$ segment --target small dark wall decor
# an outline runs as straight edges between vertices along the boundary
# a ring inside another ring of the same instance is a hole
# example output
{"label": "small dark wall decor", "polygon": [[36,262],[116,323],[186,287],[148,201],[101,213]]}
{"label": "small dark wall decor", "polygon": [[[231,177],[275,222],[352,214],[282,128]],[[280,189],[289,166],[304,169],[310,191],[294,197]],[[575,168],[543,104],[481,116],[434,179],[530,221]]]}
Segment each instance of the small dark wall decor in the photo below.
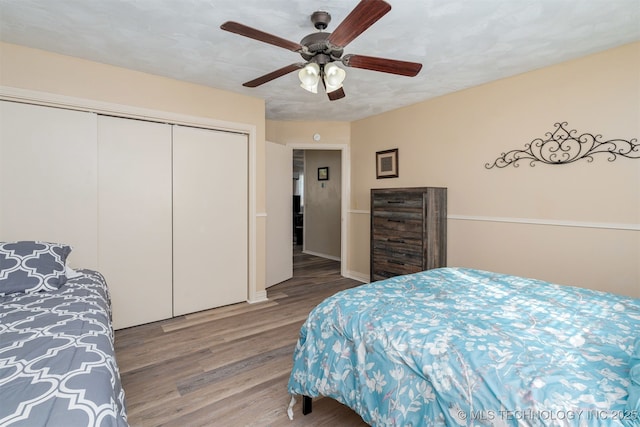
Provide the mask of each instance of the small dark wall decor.
{"label": "small dark wall decor", "polygon": [[398,171],[398,148],[376,152],[376,179],[387,178],[393,178],[399,176]]}
{"label": "small dark wall decor", "polygon": [[318,180],[320,181],[324,181],[329,180],[329,168],[327,167],[322,167],[318,168]]}
{"label": "small dark wall decor", "polygon": [[602,135],[594,135],[587,132],[575,137],[577,130],[567,130],[568,122],[557,122],[555,131],[546,133],[546,139],[538,138],[526,144],[524,150],[512,150],[502,154],[492,163],[486,163],[485,168],[490,169],[494,167],[504,168],[510,165],[519,167],[518,161],[529,161],[530,166],[534,167],[537,162],[554,165],[571,163],[583,159],[592,162],[594,154],[606,154],[610,162],[616,160],[618,156],[635,159],[640,159],[640,146],[635,138],[630,140],[616,139],[601,141]]}

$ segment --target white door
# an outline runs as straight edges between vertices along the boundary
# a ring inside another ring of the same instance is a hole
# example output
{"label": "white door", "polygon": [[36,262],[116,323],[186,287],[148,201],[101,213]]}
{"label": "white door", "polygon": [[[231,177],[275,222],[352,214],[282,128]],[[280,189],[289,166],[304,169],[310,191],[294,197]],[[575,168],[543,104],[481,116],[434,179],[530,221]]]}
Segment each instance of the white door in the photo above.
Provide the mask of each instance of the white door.
{"label": "white door", "polygon": [[69,110],[2,101],[0,105],[0,240],[41,240],[68,244],[74,247],[69,259],[70,266],[78,268],[97,268],[97,163],[96,114]]}
{"label": "white door", "polygon": [[293,277],[293,260],[292,193],[293,183],[292,149],[287,146],[266,141],[266,208],[267,212],[266,231],[266,287],[282,282]]}
{"label": "white door", "polygon": [[118,329],[172,317],[172,300],[171,145],[171,125],[111,117],[100,116],[98,122],[98,164],[99,212],[98,218],[99,254],[99,270],[105,275],[112,297],[114,327]]}
{"label": "white door", "polygon": [[248,290],[248,136],[241,134],[178,126],[173,126],[173,214],[174,316],[247,300]]}

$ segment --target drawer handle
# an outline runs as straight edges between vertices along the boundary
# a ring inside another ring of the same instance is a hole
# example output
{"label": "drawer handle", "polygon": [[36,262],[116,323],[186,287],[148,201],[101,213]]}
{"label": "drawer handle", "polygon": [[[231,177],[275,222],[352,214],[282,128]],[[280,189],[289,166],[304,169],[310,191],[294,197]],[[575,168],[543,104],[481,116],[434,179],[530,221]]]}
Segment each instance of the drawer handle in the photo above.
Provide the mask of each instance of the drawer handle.
{"label": "drawer handle", "polygon": [[391,219],[387,219],[388,223],[389,222],[404,223],[405,221],[406,220]]}
{"label": "drawer handle", "polygon": [[387,240],[388,242],[395,243],[405,243],[405,240],[401,239],[391,239],[391,238]]}
{"label": "drawer handle", "polygon": [[405,202],[405,200],[388,200],[387,203],[390,204],[404,204]]}
{"label": "drawer handle", "polygon": [[405,263],[404,262],[393,260],[388,260],[389,263],[399,265],[403,265],[404,267]]}

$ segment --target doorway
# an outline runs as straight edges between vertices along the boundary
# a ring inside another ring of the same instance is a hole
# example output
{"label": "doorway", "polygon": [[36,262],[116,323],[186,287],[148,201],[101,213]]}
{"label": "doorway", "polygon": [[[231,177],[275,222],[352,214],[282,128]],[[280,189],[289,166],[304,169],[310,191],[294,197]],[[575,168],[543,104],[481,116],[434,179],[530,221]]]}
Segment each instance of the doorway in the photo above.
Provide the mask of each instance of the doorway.
{"label": "doorway", "polygon": [[[293,150],[300,150],[304,152],[314,152],[318,150],[331,151],[335,151],[340,153],[340,159],[339,166],[336,166],[336,171],[340,169],[340,217],[339,221],[340,233],[340,246],[339,257],[341,273],[342,277],[348,277],[347,269],[348,261],[348,232],[347,209],[350,191],[350,154],[348,145],[344,144],[319,144],[297,143],[291,143],[286,145]],[[307,167],[308,171],[305,178],[317,181],[317,170],[311,170]],[[329,181],[331,178],[333,169],[329,169]],[[303,217],[303,227],[307,219]],[[305,242],[303,229],[303,247]]]}
{"label": "doorway", "polygon": [[[347,277],[347,259],[348,255],[347,240],[347,212],[346,208],[349,198],[349,181],[350,175],[348,146],[344,144],[302,144],[292,143],[283,145],[267,141],[266,157],[267,161],[267,186],[266,203],[267,209],[266,246],[266,288],[292,277],[293,273],[293,249],[294,245],[293,218],[293,193],[292,189],[293,163],[293,150],[313,151],[318,150],[334,150],[340,153],[340,162],[328,168],[329,180],[323,180],[317,180],[317,169],[312,171],[308,169],[307,176],[316,181],[315,185],[321,188],[324,181],[325,189],[331,180],[332,172],[340,172],[339,198],[340,202],[339,231],[340,251],[336,251],[337,259],[340,263],[342,276]],[[301,200],[301,209],[295,211],[302,212],[302,247],[305,243],[304,225],[308,221],[305,215],[308,199],[304,205]],[[334,198],[338,198],[338,189]],[[324,163],[319,167],[325,167]]]}
{"label": "doorway", "polygon": [[342,163],[340,150],[326,150],[320,148],[313,150],[293,149],[293,241],[296,250],[309,254],[341,262],[342,255],[341,251],[342,195]]}

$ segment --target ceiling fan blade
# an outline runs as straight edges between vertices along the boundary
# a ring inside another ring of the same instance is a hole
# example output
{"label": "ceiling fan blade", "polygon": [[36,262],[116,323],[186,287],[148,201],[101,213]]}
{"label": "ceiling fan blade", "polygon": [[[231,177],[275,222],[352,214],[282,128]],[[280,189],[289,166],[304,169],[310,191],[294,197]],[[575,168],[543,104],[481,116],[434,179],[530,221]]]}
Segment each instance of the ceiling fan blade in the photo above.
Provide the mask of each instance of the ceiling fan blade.
{"label": "ceiling fan blade", "polygon": [[[345,97],[345,93],[343,88],[341,85],[341,87],[331,92],[327,92],[327,95],[330,101],[334,101]],[[327,86],[325,81],[323,78],[319,80],[321,80],[324,88],[326,92]]]}
{"label": "ceiling fan blade", "polygon": [[305,66],[305,63],[295,63],[281,68],[270,73],[264,75],[253,80],[243,83],[243,86],[253,88],[285,75],[302,68]]}
{"label": "ceiling fan blade", "polygon": [[328,93],[327,94],[330,101],[334,101],[345,97],[345,93],[343,88],[342,87],[332,92]]}
{"label": "ceiling fan blade", "polygon": [[361,55],[349,54],[342,57],[342,62],[345,66],[370,70],[405,76],[412,77],[417,75],[422,68],[422,64],[418,63],[382,58]]}
{"label": "ceiling fan blade", "polygon": [[337,27],[331,34],[328,39],[329,43],[335,46],[344,47],[357,37],[391,10],[391,5],[382,0],[362,0]]}
{"label": "ceiling fan blade", "polygon": [[280,47],[296,52],[302,51],[303,47],[298,43],[287,40],[279,37],[233,21],[229,21],[222,24],[220,28],[224,30],[250,38]]}

